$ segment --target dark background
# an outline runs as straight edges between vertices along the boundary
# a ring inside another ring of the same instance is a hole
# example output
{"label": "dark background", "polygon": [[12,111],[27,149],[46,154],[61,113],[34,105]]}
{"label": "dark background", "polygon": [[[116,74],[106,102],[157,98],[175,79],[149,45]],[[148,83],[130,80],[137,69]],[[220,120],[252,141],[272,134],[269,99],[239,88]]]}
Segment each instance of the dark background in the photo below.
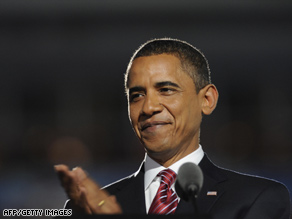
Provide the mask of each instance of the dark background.
{"label": "dark background", "polygon": [[218,106],[212,115],[204,118],[201,132],[201,144],[214,162],[221,166],[278,180],[284,183],[292,192],[292,146],[291,125],[292,121],[291,74],[292,42],[291,13],[292,1],[227,1],[189,1],[185,0],[173,1],[152,0],[144,1],[119,0],[73,1],[47,0],[1,0],[0,5],[0,194],[0,210],[7,208],[62,208],[66,197],[53,170],[53,164],[64,163],[72,167],[79,165],[83,167],[102,185],[106,184],[136,171],[144,155],[142,147],[134,135],[128,120],[126,99],[123,88],[123,75],[130,57],[136,48],[147,40],[159,37],[171,37],[185,40],[203,51],[210,63],[213,83],[217,86],[220,94]]}

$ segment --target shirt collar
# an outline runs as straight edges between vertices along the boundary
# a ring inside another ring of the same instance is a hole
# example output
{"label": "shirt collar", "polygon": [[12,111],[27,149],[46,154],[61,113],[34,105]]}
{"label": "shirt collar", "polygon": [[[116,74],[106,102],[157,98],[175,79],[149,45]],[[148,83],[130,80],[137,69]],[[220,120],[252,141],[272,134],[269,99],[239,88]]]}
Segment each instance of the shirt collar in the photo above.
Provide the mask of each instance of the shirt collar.
{"label": "shirt collar", "polygon": [[[165,169],[167,169],[163,166],[162,166],[155,161],[146,154],[145,157],[145,166],[144,185],[144,189],[146,190],[155,178],[159,172]],[[200,144],[199,147],[199,148],[181,159],[175,163],[170,166],[169,169],[173,170],[177,175],[178,171],[178,170],[181,165],[187,162],[191,162],[196,164],[197,166],[202,159],[204,155],[204,152]]]}

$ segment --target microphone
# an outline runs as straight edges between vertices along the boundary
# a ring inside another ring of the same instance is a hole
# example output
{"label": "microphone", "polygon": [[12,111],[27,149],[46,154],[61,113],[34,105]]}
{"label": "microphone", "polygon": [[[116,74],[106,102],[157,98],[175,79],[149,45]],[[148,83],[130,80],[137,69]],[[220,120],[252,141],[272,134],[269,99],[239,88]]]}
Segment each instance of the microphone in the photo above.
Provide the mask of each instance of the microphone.
{"label": "microphone", "polygon": [[184,164],[179,168],[177,177],[175,185],[175,189],[180,198],[184,199],[182,200],[188,201],[193,197],[197,198],[197,196],[199,193],[202,187],[203,183],[203,174],[201,169],[198,165],[189,162]]}
{"label": "microphone", "polygon": [[199,218],[199,213],[197,207],[196,199],[202,187],[203,183],[203,174],[201,168],[197,165],[193,163],[187,162],[189,163],[185,163],[179,168],[175,184],[175,188],[176,192],[180,198],[188,202],[191,202],[193,205],[196,218]]}

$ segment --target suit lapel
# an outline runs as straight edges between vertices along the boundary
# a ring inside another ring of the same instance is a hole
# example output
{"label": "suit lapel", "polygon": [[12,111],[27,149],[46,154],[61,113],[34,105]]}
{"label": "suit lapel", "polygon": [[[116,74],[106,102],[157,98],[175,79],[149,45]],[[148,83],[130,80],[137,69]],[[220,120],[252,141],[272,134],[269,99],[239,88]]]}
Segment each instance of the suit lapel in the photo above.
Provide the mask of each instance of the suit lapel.
{"label": "suit lapel", "polygon": [[[203,172],[204,178],[203,186],[201,190],[197,199],[197,203],[200,215],[201,214],[206,214],[210,211],[212,207],[224,192],[224,190],[220,185],[220,183],[226,180],[228,178],[222,173],[221,173],[220,169],[213,164],[209,159],[206,154],[205,154],[202,160],[199,165]],[[175,214],[193,214],[194,212],[194,208],[190,202],[187,202],[181,199],[176,210]]]}
{"label": "suit lapel", "polygon": [[183,214],[190,215],[194,214],[194,207],[193,207],[191,202],[187,202],[181,199],[179,203],[175,212],[175,214]]}
{"label": "suit lapel", "polygon": [[134,174],[130,179],[129,183],[125,184],[121,184],[117,189],[117,191],[116,196],[125,214],[145,214],[146,212],[145,202],[144,183],[144,165],[142,164],[139,171],[138,170],[138,174]]}
{"label": "suit lapel", "polygon": [[225,192],[224,188],[219,184],[227,180],[227,176],[216,166],[210,161],[206,154],[205,154],[202,160],[199,165],[201,168],[203,172],[204,178],[203,186],[197,199],[198,206],[198,210],[199,208],[201,214],[206,214],[210,211],[212,207],[217,201],[224,193]]}

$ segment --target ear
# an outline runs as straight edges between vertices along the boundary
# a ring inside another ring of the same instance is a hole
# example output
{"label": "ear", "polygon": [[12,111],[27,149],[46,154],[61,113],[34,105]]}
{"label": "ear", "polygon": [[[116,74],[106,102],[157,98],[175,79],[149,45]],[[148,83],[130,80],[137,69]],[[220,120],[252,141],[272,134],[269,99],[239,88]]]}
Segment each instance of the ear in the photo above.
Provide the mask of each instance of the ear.
{"label": "ear", "polygon": [[205,115],[210,115],[216,107],[219,95],[216,86],[212,84],[208,84],[208,85],[201,89],[199,93],[201,95],[202,99],[202,113]]}

